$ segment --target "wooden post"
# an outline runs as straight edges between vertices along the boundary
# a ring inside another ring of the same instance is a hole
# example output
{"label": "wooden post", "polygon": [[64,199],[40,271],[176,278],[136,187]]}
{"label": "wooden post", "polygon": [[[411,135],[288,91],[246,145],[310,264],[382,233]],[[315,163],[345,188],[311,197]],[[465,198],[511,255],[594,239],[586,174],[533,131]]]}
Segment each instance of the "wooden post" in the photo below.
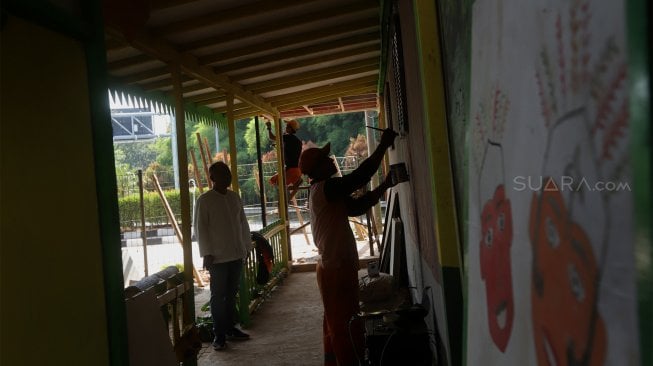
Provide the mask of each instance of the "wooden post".
{"label": "wooden post", "polygon": [[286,179],[284,159],[282,145],[282,137],[283,131],[281,127],[282,122],[279,114],[274,115],[275,133],[277,137],[276,149],[277,157],[278,186],[279,198],[279,218],[284,227],[287,234],[282,236],[286,242],[282,244],[282,258],[284,262],[284,267],[288,268],[288,262],[293,257],[290,250],[291,240],[289,233],[289,225],[287,213],[288,211],[288,204],[286,200]]}
{"label": "wooden post", "polygon": [[144,273],[146,277],[149,275],[148,266],[147,243],[147,238],[145,217],[144,198],[143,173],[140,168],[138,171],[139,196],[140,206],[141,230],[141,234],[143,246],[144,264]]}
{"label": "wooden post", "polygon": [[[201,179],[197,165],[196,157],[195,157],[193,148],[190,148],[189,150],[192,161],[192,165],[195,178],[196,182],[196,185],[199,189],[200,194],[203,193],[203,189]],[[210,180],[209,183],[209,190],[210,188]]]}
{"label": "wooden post", "polygon": [[265,186],[263,172],[263,168],[261,146],[261,140],[259,126],[259,119],[258,115],[254,117],[255,125],[255,131],[257,154],[258,180],[257,179],[260,196],[261,212],[262,226],[267,227],[266,207],[265,190]]}
{"label": "wooden post", "polygon": [[[193,264],[191,230],[191,208],[189,186],[187,149],[185,129],[185,117],[183,96],[182,91],[181,70],[178,64],[173,64],[171,68],[173,91],[175,102],[175,120],[179,170],[180,213],[182,222],[181,235],[181,243],[183,248],[184,268],[184,275],[185,281],[191,281],[194,276],[199,286],[205,286]],[[183,305],[183,324],[194,324],[195,316],[194,291],[188,291],[184,294]],[[196,363],[196,357],[192,357],[188,363]],[[176,224],[176,219],[170,220]]]}
{"label": "wooden post", "polygon": [[[234,105],[234,97],[233,93],[227,93],[227,118],[229,133],[230,161],[230,165],[232,177],[232,189],[236,194],[240,195],[239,188],[237,162],[237,152],[235,136]],[[249,314],[250,292],[244,279],[244,270],[241,274],[240,288],[239,292],[240,308],[240,322],[247,325],[250,321]]]}
{"label": "wooden post", "polygon": [[[174,214],[161,187],[157,176],[153,172],[153,179],[154,183],[163,205],[167,216],[172,226],[176,236],[179,242],[185,250],[184,245],[182,229],[179,226],[177,222]],[[197,281],[199,286],[205,286],[202,280],[194,266],[191,261],[192,275]],[[184,266],[186,269],[186,265],[184,262]],[[184,255],[186,254],[184,249]]]}
{"label": "wooden post", "polygon": [[235,133],[235,126],[233,106],[234,106],[234,97],[233,93],[227,93],[227,99],[226,97],[227,107],[227,118],[229,133],[230,161],[230,165],[232,177],[232,190],[240,195],[239,188],[237,165],[237,153]]}
{"label": "wooden post", "polygon": [[204,143],[203,145],[206,151],[207,163],[210,166],[213,162],[214,159],[213,158],[211,154],[210,146],[209,145],[208,138],[206,137],[204,137]]}

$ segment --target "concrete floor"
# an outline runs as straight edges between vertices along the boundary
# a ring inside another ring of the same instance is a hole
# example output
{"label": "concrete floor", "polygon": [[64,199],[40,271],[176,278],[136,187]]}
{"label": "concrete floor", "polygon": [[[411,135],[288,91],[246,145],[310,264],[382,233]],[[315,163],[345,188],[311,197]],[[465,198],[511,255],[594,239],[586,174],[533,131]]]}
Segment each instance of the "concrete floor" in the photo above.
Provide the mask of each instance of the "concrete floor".
{"label": "concrete floor", "polygon": [[[283,365],[296,365],[307,366],[323,364],[322,343],[322,321],[323,311],[319,291],[317,287],[315,272],[291,273],[251,317],[251,325],[244,330],[251,335],[251,339],[243,342],[228,342],[227,350],[218,352],[213,350],[209,343],[205,343],[198,357],[198,366],[207,366],[211,365],[230,366],[264,365],[268,366]],[[200,316],[206,314],[196,313]]]}

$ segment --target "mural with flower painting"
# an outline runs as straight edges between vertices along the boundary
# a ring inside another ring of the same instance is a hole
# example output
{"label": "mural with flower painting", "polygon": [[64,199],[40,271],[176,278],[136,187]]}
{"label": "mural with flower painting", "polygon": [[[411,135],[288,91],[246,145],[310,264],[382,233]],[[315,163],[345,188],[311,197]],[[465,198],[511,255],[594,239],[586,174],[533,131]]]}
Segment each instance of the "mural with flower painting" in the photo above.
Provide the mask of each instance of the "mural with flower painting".
{"label": "mural with flower painting", "polygon": [[512,284],[511,256],[510,251],[513,241],[511,204],[506,192],[506,181],[502,143],[502,138],[509,106],[509,98],[496,86],[490,97],[480,103],[474,116],[474,128],[473,160],[477,173],[478,206],[482,208],[480,217],[481,229],[479,247],[480,274],[485,287],[488,328],[491,338],[500,351],[504,352],[510,338],[514,316],[514,300]]}
{"label": "mural with flower painting", "polygon": [[470,89],[470,125],[468,131],[467,254],[467,364],[591,365],[637,365],[639,359],[633,238],[633,198],[629,188],[631,172],[630,138],[624,3],[606,2],[548,0],[544,3],[526,3],[515,0],[476,0],[472,6],[472,33]]}
{"label": "mural with flower painting", "polygon": [[[626,64],[623,51],[609,35],[597,53],[590,49],[592,10],[590,1],[573,1],[568,8],[557,12],[555,20],[555,41],[542,47],[535,75],[542,116],[546,131],[546,145],[542,167],[543,187],[532,195],[529,223],[529,233],[532,246],[532,291],[531,295],[534,341],[538,365],[604,365],[608,339],[603,315],[599,309],[600,290],[603,270],[606,266],[608,246],[618,244],[610,241],[611,220],[616,213],[610,212],[609,201],[615,197],[610,191],[594,191],[591,185],[562,186],[564,178],[567,182],[590,182],[623,181],[627,158],[628,100],[625,86]],[[592,221],[578,222],[589,216],[593,217]]]}

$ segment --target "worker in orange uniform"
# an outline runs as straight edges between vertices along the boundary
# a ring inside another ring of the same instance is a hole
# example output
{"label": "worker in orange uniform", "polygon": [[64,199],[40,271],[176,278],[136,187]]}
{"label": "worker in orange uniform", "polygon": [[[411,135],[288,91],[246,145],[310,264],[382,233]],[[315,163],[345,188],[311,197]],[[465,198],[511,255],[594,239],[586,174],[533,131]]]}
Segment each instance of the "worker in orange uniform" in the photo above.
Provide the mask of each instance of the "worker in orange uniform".
{"label": "worker in orange uniform", "polygon": [[317,280],[324,306],[323,335],[325,358],[325,365],[358,365],[363,359],[363,325],[355,317],[359,310],[358,277],[359,261],[355,239],[348,220],[348,216],[359,216],[377,203],[383,192],[394,185],[389,174],[380,186],[355,199],[350,195],[358,189],[366,185],[377,171],[387,148],[392,145],[397,133],[390,129],[385,129],[377,149],[351,173],[341,177],[332,177],[338,170],[330,155],[330,143],[321,148],[306,149],[300,157],[299,166],[302,172],[310,178],[310,188],[309,203],[313,238],[321,257],[317,265]]}
{"label": "worker in orange uniform", "polygon": [[[286,175],[286,185],[291,186],[297,183],[301,183],[301,172],[298,167],[298,163],[302,148],[302,141],[295,135],[300,126],[296,120],[290,120],[286,122],[285,132],[282,137],[282,144]],[[268,136],[271,140],[276,141],[276,136],[272,133],[271,124],[268,120],[266,124],[268,132]],[[278,173],[270,178],[270,184],[277,185],[278,181]]]}

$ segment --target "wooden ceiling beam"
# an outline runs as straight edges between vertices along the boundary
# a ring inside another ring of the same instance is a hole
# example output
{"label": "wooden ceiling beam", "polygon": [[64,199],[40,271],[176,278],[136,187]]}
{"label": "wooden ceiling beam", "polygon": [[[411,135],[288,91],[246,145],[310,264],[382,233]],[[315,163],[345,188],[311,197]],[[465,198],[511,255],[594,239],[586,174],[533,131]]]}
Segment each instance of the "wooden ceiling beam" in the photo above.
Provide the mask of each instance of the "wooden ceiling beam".
{"label": "wooden ceiling beam", "polygon": [[108,68],[113,71],[118,70],[137,65],[143,64],[149,62],[156,61],[150,55],[144,54],[134,56],[107,63]]}
{"label": "wooden ceiling beam", "polygon": [[[332,8],[319,10],[313,13],[305,14],[290,18],[274,18],[275,21],[258,24],[252,27],[237,30],[229,33],[217,34],[210,37],[191,42],[186,42],[180,50],[183,51],[192,51],[229,42],[235,39],[243,39],[251,37],[259,37],[266,34],[286,30],[298,26],[309,24],[313,24],[333,18],[338,18],[375,9],[378,9],[378,4],[367,0],[353,3],[349,5],[339,6]],[[257,8],[256,12],[261,12]]]}
{"label": "wooden ceiling beam", "polygon": [[315,0],[286,0],[282,1],[274,0],[263,0],[233,8],[214,11],[203,15],[194,17],[171,23],[161,27],[155,28],[153,32],[165,36],[186,32],[226,22],[235,22],[258,13],[258,14],[269,11],[280,10],[317,1]]}
{"label": "wooden ceiling beam", "polygon": [[[182,93],[185,94],[193,92],[200,90],[207,89],[211,88],[211,89],[215,90],[215,88],[213,87],[200,82],[186,86],[182,86]],[[194,80],[196,79],[191,79]]]}
{"label": "wooden ceiling beam", "polygon": [[211,92],[187,97],[184,99],[194,103],[207,104],[211,104],[226,101],[226,97],[225,93],[219,92]]}
{"label": "wooden ceiling beam", "polygon": [[185,4],[194,2],[199,0],[151,0],[150,3],[152,10],[160,10]]}
{"label": "wooden ceiling beam", "polygon": [[325,75],[321,75],[315,77],[282,84],[274,85],[253,89],[252,90],[258,94],[261,94],[282,89],[286,89],[290,88],[299,87],[307,84],[325,82],[329,80],[340,78],[353,76],[355,75],[360,77],[360,74],[369,74],[371,73],[378,74],[378,65],[372,65],[350,70],[346,70]]}
{"label": "wooden ceiling beam", "polygon": [[305,97],[318,96],[324,93],[329,93],[332,91],[345,91],[351,88],[357,88],[361,86],[367,86],[376,82],[378,82],[378,75],[373,75],[342,82],[335,83],[329,86],[322,86],[301,91],[268,98],[269,101],[273,104],[281,103]]}
{"label": "wooden ceiling beam", "polygon": [[250,72],[242,73],[231,77],[232,79],[237,81],[254,78],[266,75],[274,74],[296,69],[318,65],[327,62],[336,61],[345,58],[354,57],[361,54],[374,53],[380,53],[380,46],[376,45],[369,45],[371,46],[358,47],[353,49],[326,55],[322,55],[299,61],[270,67]]}
{"label": "wooden ceiling beam", "polygon": [[162,67],[160,68],[152,69],[132,74],[127,75],[120,78],[121,81],[127,84],[131,84],[141,82],[141,81],[155,78],[159,78],[163,76],[166,78],[171,78],[170,73],[170,69],[167,67]]}
{"label": "wooden ceiling beam", "polygon": [[[234,114],[252,111],[259,111],[259,109],[245,104],[246,103],[237,103],[239,104],[234,104]],[[226,113],[227,111],[227,107],[225,104],[225,106],[214,108],[213,111],[217,113]]]}
{"label": "wooden ceiling beam", "polygon": [[306,105],[304,105],[302,106],[304,110],[306,110],[312,117],[314,114],[314,112]]}
{"label": "wooden ceiling beam", "polygon": [[368,30],[378,29],[379,25],[378,17],[371,17],[364,19],[333,27],[322,29],[317,31],[304,33],[300,35],[294,35],[243,47],[219,52],[199,58],[199,63],[203,65],[208,65],[222,61],[239,58],[250,55],[274,50],[282,47],[286,47],[307,42],[314,42],[317,40],[329,37],[340,36],[355,32],[360,32]]}
{"label": "wooden ceiling beam", "polygon": [[[281,60],[291,59],[308,55],[321,51],[342,48],[360,44],[368,44],[373,41],[376,45],[368,46],[363,46],[366,50],[357,47],[358,53],[371,52],[370,47],[376,50],[380,50],[378,32],[371,32],[364,34],[358,35],[325,43],[318,45],[309,46],[265,56],[215,67],[214,72],[223,74],[259,65]],[[288,69],[305,66],[309,66],[315,63],[329,61],[354,55],[356,51],[352,50],[335,53],[331,55],[325,55],[294,63],[298,65],[289,64],[277,67]],[[239,74],[233,77],[234,80],[239,80],[259,76],[259,70],[249,75],[245,74]],[[264,71],[264,75],[270,72]],[[245,77],[240,76],[245,75]]]}
{"label": "wooden ceiling beam", "polygon": [[[168,64],[178,64],[184,73],[204,83],[217,89],[223,89],[242,101],[272,114],[278,113],[275,108],[260,97],[246,90],[237,83],[232,83],[228,77],[214,73],[212,68],[200,65],[196,57],[189,54],[180,53],[172,46],[165,41],[151,36],[145,33],[141,33],[136,35],[129,43],[134,47],[151,56]],[[121,39],[125,37],[119,29],[110,26],[106,29],[114,37]]]}
{"label": "wooden ceiling beam", "polygon": [[[282,111],[281,114],[282,118],[300,118],[311,117],[306,113],[302,113],[300,109],[296,111]],[[331,115],[344,113],[338,110],[331,112],[324,112],[316,113],[316,115],[324,116],[325,115]],[[348,110],[346,113],[364,112],[366,110],[377,110],[378,106],[374,108],[366,108],[355,110]]]}
{"label": "wooden ceiling beam", "polygon": [[378,70],[379,58],[372,58],[334,66],[302,73],[269,80],[257,83],[247,84],[248,89],[259,93],[263,93],[262,89],[267,89],[281,86],[285,88],[319,81],[327,78],[331,79],[354,74]]}
{"label": "wooden ceiling beam", "polygon": [[362,86],[358,88],[350,88],[343,91],[339,90],[333,91],[324,91],[321,95],[317,95],[312,97],[305,97],[300,100],[295,101],[291,101],[280,103],[276,105],[279,110],[282,110],[307,104],[310,106],[311,104],[329,101],[336,100],[338,96],[345,94],[352,95],[367,92],[373,89],[375,85],[369,85],[365,86]]}
{"label": "wooden ceiling beam", "polygon": [[342,97],[338,97],[339,106],[342,111],[344,112],[345,110],[344,103],[343,105]]}

